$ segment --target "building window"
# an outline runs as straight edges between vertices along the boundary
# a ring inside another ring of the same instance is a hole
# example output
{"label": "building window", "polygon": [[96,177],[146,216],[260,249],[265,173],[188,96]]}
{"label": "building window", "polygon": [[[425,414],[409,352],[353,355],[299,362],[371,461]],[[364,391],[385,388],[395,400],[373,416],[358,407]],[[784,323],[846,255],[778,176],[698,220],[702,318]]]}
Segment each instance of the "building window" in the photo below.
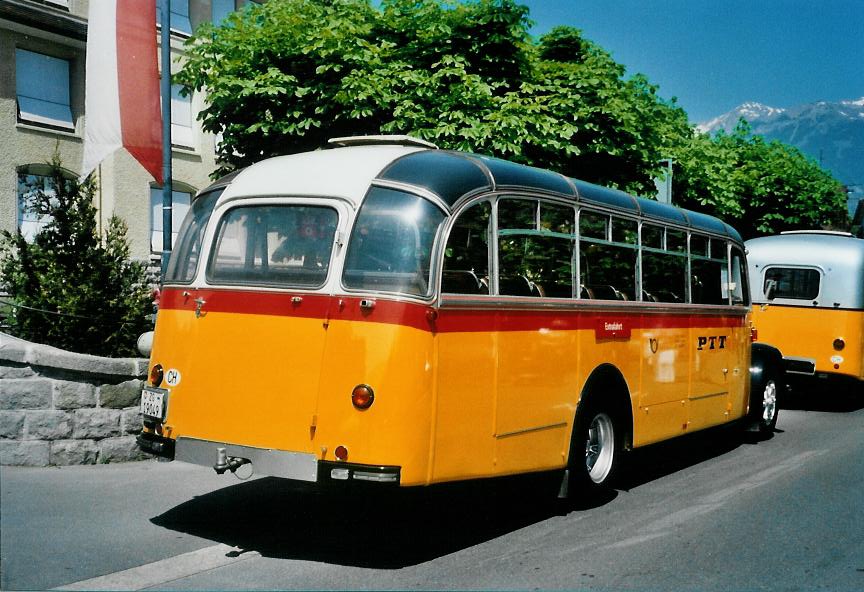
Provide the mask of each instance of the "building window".
{"label": "building window", "polygon": [[[186,35],[191,35],[192,29],[189,13],[189,0],[170,0],[170,28],[172,31]],[[161,25],[161,8],[157,5],[157,24]]]}
{"label": "building window", "polygon": [[181,96],[182,85],[172,85],[171,92],[171,124],[172,144],[177,146],[190,147],[194,146],[193,138],[192,115],[191,95],[185,96]]}
{"label": "building window", "polygon": [[[162,206],[163,192],[161,187],[151,187],[150,192],[151,227],[151,252],[161,253],[163,245],[163,225]],[[172,247],[175,242],[182,223],[190,207],[192,192],[173,190],[172,215]]]}
{"label": "building window", "polygon": [[32,242],[50,220],[50,216],[41,216],[33,211],[38,193],[43,192],[49,196],[53,196],[55,192],[54,179],[50,176],[33,174],[26,168],[18,172],[17,224],[20,231],[27,241]]}
{"label": "building window", "polygon": [[48,126],[59,129],[75,131],[70,102],[70,90],[69,61],[21,49],[16,49],[16,90],[19,121]]}

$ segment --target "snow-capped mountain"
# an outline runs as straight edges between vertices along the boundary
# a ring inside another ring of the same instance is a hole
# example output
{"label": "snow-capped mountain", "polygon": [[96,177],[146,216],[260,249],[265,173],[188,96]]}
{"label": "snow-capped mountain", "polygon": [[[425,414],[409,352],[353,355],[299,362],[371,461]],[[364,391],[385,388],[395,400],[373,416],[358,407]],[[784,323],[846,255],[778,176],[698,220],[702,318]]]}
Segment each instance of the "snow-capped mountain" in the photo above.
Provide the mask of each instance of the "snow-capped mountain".
{"label": "snow-capped mountain", "polygon": [[700,131],[712,133],[720,129],[731,131],[741,117],[749,122],[753,133],[798,147],[802,152],[819,162],[855,193],[864,194],[864,97],[859,99],[836,102],[821,101],[789,108],[776,108],[753,102],[748,102],[725,114],[697,126]]}

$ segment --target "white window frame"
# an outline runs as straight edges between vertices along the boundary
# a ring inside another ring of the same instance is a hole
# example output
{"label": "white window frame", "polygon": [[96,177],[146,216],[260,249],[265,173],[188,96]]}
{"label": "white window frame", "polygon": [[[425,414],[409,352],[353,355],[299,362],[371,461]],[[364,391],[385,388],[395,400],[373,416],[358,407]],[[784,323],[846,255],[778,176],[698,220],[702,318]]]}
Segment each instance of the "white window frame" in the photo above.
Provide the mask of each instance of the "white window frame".
{"label": "white window frame", "polygon": [[190,148],[194,148],[194,135],[192,105],[192,95],[182,96],[180,92],[182,85],[172,84],[171,89],[171,123],[172,145]]}
{"label": "white window frame", "polygon": [[15,48],[16,92],[18,115],[20,121],[74,132],[75,126],[71,110],[70,61],[19,48]]}
{"label": "white window frame", "polygon": [[36,236],[52,218],[48,216],[41,216],[35,213],[25,212],[24,203],[31,192],[22,191],[25,187],[21,180],[22,176],[38,181],[41,189],[48,195],[54,195],[53,179],[50,175],[46,175],[31,171],[25,167],[17,171],[16,210],[16,219],[17,227],[27,242],[33,242]]}

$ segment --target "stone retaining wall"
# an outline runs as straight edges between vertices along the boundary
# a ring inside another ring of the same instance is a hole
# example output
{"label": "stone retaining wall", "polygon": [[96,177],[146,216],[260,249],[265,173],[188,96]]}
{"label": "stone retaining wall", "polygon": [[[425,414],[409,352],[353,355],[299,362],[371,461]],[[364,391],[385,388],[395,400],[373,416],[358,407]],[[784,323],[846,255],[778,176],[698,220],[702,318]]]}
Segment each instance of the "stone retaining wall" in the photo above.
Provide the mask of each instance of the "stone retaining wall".
{"label": "stone retaining wall", "polygon": [[43,345],[31,343],[0,333],[0,465],[40,466],[105,463],[150,458],[136,447],[135,436],[141,429],[141,417],[138,409],[141,387],[147,371],[147,360],[135,358],[106,358],[74,353]]}

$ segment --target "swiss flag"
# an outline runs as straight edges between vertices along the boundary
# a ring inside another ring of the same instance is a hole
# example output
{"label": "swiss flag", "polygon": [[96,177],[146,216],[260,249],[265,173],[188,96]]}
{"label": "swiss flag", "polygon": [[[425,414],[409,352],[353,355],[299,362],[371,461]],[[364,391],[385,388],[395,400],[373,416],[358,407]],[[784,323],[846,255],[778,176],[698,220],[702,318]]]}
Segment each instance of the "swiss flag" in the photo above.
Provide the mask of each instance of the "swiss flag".
{"label": "swiss flag", "polygon": [[162,123],[160,99],[156,26],[156,0],[90,0],[86,65],[85,111],[85,135],[82,177],[86,177],[105,158],[122,146],[153,176],[157,183],[162,184]]}

